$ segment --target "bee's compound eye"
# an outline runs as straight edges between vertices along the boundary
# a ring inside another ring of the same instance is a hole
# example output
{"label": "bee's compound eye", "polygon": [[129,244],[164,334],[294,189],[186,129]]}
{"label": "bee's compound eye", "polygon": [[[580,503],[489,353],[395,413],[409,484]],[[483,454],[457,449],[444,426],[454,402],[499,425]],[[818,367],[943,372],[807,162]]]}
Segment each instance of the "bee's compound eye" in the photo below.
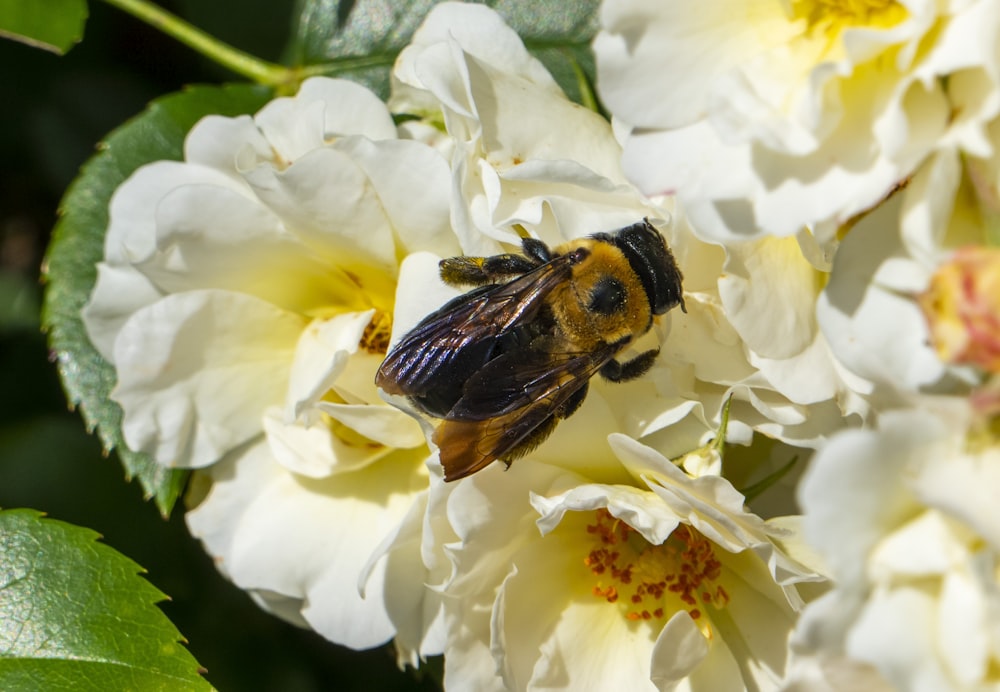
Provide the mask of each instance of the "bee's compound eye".
{"label": "bee's compound eye", "polygon": [[613,277],[605,275],[596,282],[590,294],[589,309],[601,315],[610,315],[621,312],[625,308],[626,296],[626,290],[622,283]]}

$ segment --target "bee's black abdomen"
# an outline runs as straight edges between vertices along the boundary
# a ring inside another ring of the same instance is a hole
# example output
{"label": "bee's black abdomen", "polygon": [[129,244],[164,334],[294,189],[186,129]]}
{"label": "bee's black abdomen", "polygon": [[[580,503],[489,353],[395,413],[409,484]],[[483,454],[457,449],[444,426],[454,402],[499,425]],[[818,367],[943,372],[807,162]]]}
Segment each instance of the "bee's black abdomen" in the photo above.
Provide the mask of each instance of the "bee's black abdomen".
{"label": "bee's black abdomen", "polygon": [[445,374],[438,375],[432,385],[423,390],[420,394],[411,396],[411,399],[417,407],[427,414],[440,418],[445,417],[462,395],[467,379],[494,357],[494,344],[492,340],[484,340],[465,347],[454,357]]}

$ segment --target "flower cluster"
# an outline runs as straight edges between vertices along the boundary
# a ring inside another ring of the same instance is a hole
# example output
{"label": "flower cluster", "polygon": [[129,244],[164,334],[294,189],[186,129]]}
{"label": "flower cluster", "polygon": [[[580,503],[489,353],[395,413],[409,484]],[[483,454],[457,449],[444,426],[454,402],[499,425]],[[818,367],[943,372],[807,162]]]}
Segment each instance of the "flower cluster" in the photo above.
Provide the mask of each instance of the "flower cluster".
{"label": "flower cluster", "polygon": [[[355,649],[393,642],[402,666],[444,653],[447,689],[737,690],[874,688],[975,689],[1000,683],[1000,520],[989,492],[1000,478],[1000,260],[995,249],[1000,179],[1000,60],[994,48],[1000,8],[991,2],[774,2],[605,0],[595,49],[599,92],[615,122],[571,101],[496,12],[482,5],[437,4],[395,62],[388,102],[347,81],[314,77],[251,117],[203,119],[187,136],[183,162],[156,162],[137,171],[114,195],[99,278],[83,316],[93,343],[116,370],[125,441],[166,466],[195,469],[187,523],[226,575],[273,613]],[[431,420],[375,388],[375,373],[391,345],[459,292],[438,278],[440,258],[516,253],[527,236],[551,246],[635,223],[649,218],[666,239],[683,275],[684,309],[665,314],[623,356],[659,349],[651,370],[625,383],[591,380],[588,398],[546,440],[507,470],[497,463],[458,482],[444,482]]]}
{"label": "flower cluster", "polygon": [[825,563],[833,588],[805,608],[792,639],[792,657],[785,684],[789,689],[996,689],[1000,649],[996,619],[1000,581],[995,503],[982,496],[999,472],[997,343],[1000,332],[996,230],[1000,109],[1000,57],[996,52],[1000,7],[990,2],[921,3],[903,0],[757,2],[655,3],[644,0],[606,0],[602,7],[602,31],[595,43],[600,92],[625,133],[623,164],[630,180],[648,194],[674,193],[698,234],[727,246],[761,238],[798,238],[804,257],[829,260],[809,314],[816,323],[865,429],[843,429],[822,444],[798,487],[805,541]]}

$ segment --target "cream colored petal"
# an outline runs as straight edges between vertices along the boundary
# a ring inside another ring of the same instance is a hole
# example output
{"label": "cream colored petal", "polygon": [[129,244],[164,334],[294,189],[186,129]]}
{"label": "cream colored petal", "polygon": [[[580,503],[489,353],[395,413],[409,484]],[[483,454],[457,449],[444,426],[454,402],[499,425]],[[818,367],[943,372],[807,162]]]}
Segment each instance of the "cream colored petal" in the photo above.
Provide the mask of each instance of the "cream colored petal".
{"label": "cream colored petal", "polygon": [[803,257],[795,237],[764,239],[752,243],[728,244],[723,276],[719,277],[719,294],[728,318],[748,347],[761,357],[772,359],[788,358],[804,352],[814,340],[816,327],[813,315],[815,302],[820,287],[821,277]]}
{"label": "cream colored petal", "polygon": [[121,330],[131,315],[138,310],[153,303],[162,297],[162,293],[141,273],[131,266],[110,264],[102,262],[97,264],[97,280],[87,303],[82,309],[81,314],[88,338],[102,356],[114,364],[114,343]]}
{"label": "cream colored petal", "polygon": [[425,441],[423,432],[419,424],[411,417],[391,406],[374,404],[370,405],[335,404],[327,402],[318,402],[317,408],[354,431],[381,445],[396,448],[410,448],[423,445]]}
{"label": "cream colored petal", "polygon": [[603,4],[601,14],[602,31],[595,40],[594,49],[597,56],[599,92],[613,113],[634,125],[677,127],[689,124],[702,115],[707,107],[708,87],[715,76],[739,67],[751,56],[785,42],[802,29],[787,20],[780,2],[713,0],[696,5],[659,3],[654,0],[615,0]]}
{"label": "cream colored petal", "polygon": [[[426,476],[418,458],[400,459],[391,475],[376,469],[350,474],[341,474],[323,481],[310,481],[295,476],[274,462],[266,446],[258,443],[211,470],[214,483],[206,498],[186,516],[190,528],[236,584],[245,590],[269,592],[303,600],[302,616],[312,628],[331,641],[360,650],[384,643],[395,633],[383,599],[387,565],[377,565],[371,576],[365,599],[357,590],[358,577],[374,547],[397,526],[426,484]],[[424,571],[418,563],[399,567],[412,577]]]}
{"label": "cream colored petal", "polygon": [[933,595],[917,588],[908,587],[872,595],[846,640],[846,651],[851,657],[872,663],[896,689],[924,690],[928,691],[954,689],[953,683],[934,652],[935,646],[932,636],[935,603]]}
{"label": "cream colored petal", "polygon": [[435,150],[421,143],[401,140],[373,141],[362,138],[347,138],[337,143],[338,149],[349,154],[354,162],[365,172],[381,203],[387,220],[397,237],[396,252],[407,254],[418,251],[431,251],[442,254],[460,254],[460,248],[449,221],[449,196],[451,189],[451,176],[447,161]]}
{"label": "cream colored petal", "polygon": [[263,162],[274,162],[276,157],[275,151],[259,129],[251,116],[245,115],[232,118],[214,115],[209,115],[198,121],[185,138],[184,149],[184,160],[188,163],[200,164],[231,175],[234,180],[239,180],[239,173]]}
{"label": "cream colored petal", "polygon": [[254,120],[261,131],[283,160],[290,163],[344,135],[362,135],[372,139],[395,139],[396,128],[384,103],[368,89],[353,81],[327,78],[311,78],[303,82],[296,96],[272,100],[254,116]]}
{"label": "cream colored petal", "polygon": [[506,24],[497,12],[484,6],[455,3],[445,3],[432,9],[412,37],[410,46],[403,52],[412,54],[399,62],[404,63],[419,55],[423,49],[445,42],[456,42],[461,49],[482,61],[506,72],[518,75],[554,93],[562,93],[543,64],[526,50],[519,35]]}
{"label": "cream colored petal", "polygon": [[306,408],[310,408],[330,390],[336,380],[347,366],[350,356],[358,350],[358,346],[365,329],[371,320],[374,310],[343,314],[328,320],[315,320],[303,331],[298,342],[292,364],[288,391],[286,396],[285,417],[290,422],[298,418]]}
{"label": "cream colored petal", "polygon": [[158,235],[157,218],[159,206],[164,196],[180,187],[191,185],[206,185],[231,190],[239,194],[247,195],[248,191],[245,185],[228,177],[225,173],[203,166],[171,161],[157,161],[140,168],[115,190],[109,205],[109,224],[104,240],[105,261],[112,264],[124,264],[145,261],[155,252]]}
{"label": "cream colored petal", "polygon": [[319,148],[306,152],[287,168],[279,171],[269,167],[260,167],[246,173],[246,180],[265,204],[282,218],[286,227],[324,260],[335,266],[349,267],[353,264],[367,264],[389,272],[395,267],[397,260],[390,226],[386,223],[385,212],[365,172],[346,152],[332,148]]}
{"label": "cream colored petal", "polygon": [[295,342],[305,325],[302,319],[249,296],[219,291],[197,291],[169,296],[134,313],[119,333],[113,354],[119,381],[111,396],[124,408],[122,431],[131,449],[150,453],[158,463],[174,467],[202,467],[217,461],[222,455],[261,432],[263,410],[280,402],[280,392],[285,389]]}
{"label": "cream colored petal", "polygon": [[312,478],[326,478],[332,474],[348,471],[354,471],[368,466],[390,454],[394,449],[378,445],[371,445],[343,439],[318,415],[294,422],[287,422],[278,407],[271,407],[263,416],[263,426],[271,452],[276,462],[292,472]]}

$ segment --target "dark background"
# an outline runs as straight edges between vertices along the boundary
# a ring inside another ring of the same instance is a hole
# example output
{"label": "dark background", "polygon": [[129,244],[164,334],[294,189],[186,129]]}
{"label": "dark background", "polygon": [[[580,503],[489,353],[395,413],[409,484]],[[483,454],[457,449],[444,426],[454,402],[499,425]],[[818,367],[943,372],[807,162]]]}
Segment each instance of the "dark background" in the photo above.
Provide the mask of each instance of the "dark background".
{"label": "dark background", "polygon": [[[173,599],[161,606],[186,638],[195,657],[208,671],[207,678],[219,690],[432,690],[437,686],[398,671],[389,647],[361,653],[346,650],[264,613],[216,572],[210,559],[188,534],[179,508],[166,522],[134,483],[126,483],[117,458],[103,456],[98,440],[87,433],[80,417],[68,408],[39,326],[40,267],[61,195],[102,138],[154,98],[192,83],[234,81],[238,79],[121,11],[94,1],[83,42],[63,57],[0,39],[0,86],[8,98],[0,111],[0,508],[30,507],[45,512],[51,517],[91,528],[103,535],[106,543],[146,567],[149,580]],[[278,62],[292,26],[294,0],[246,0],[235,2],[174,1],[161,4],[217,37],[262,58]]]}

